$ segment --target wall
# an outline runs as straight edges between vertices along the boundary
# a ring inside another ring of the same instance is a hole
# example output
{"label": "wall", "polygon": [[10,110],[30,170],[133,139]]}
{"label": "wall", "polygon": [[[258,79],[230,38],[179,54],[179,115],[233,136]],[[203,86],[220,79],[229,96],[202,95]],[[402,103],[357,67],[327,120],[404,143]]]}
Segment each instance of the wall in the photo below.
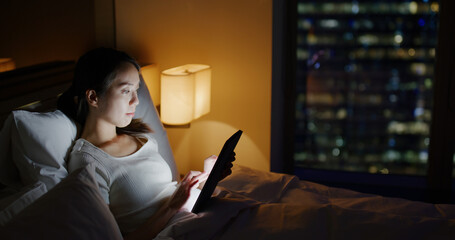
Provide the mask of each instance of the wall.
{"label": "wall", "polygon": [[58,1],[58,0],[37,1],[11,0],[0,1],[0,28],[2,32],[0,39],[0,58],[10,57],[16,62],[16,67],[22,67],[45,62],[59,60],[75,60],[82,54],[89,49],[95,46],[94,7],[93,1],[87,0]]}
{"label": "wall", "polygon": [[184,173],[190,170],[202,170],[202,160],[212,154],[218,154],[225,140],[238,129],[242,129],[244,133],[236,149],[237,163],[263,170],[270,170],[270,132],[272,28],[272,0],[239,0],[223,1],[201,0],[132,0],[116,0],[116,39],[117,47],[131,54],[144,63],[157,63],[162,70],[188,63],[199,63],[212,65],[212,97],[210,113],[191,123],[191,127],[183,129],[167,128],[168,134],[180,173]]}

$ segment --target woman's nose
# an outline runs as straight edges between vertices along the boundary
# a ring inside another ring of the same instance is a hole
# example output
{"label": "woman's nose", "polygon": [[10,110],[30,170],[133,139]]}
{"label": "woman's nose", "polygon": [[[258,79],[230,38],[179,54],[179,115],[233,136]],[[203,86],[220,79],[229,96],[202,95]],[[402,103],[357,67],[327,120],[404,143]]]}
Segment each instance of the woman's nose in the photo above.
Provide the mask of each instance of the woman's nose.
{"label": "woman's nose", "polygon": [[132,97],[130,101],[130,104],[133,105],[138,105],[139,103],[138,95],[136,91],[134,91],[132,95]]}

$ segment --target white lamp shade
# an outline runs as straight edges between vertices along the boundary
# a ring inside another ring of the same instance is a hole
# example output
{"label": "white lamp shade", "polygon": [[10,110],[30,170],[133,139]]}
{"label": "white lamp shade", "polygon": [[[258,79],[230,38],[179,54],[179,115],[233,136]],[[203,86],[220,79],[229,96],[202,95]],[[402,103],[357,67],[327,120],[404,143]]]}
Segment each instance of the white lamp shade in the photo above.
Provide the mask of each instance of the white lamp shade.
{"label": "white lamp shade", "polygon": [[181,125],[190,123],[191,121],[200,117],[206,114],[210,111],[210,99],[211,77],[211,71],[210,66],[199,64],[187,64],[185,65],[165,70],[161,73],[161,119],[163,123],[171,125]]}

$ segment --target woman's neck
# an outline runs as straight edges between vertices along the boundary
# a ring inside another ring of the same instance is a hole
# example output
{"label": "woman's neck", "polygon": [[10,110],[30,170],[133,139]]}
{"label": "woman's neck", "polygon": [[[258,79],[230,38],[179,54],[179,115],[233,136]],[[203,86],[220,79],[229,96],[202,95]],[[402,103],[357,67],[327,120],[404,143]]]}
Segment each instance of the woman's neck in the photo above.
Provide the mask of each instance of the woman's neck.
{"label": "woman's neck", "polygon": [[108,124],[98,119],[99,120],[95,120],[88,118],[87,119],[84,128],[81,135],[81,138],[83,138],[90,142],[96,146],[100,146],[105,145],[105,144],[116,140],[118,136],[116,131],[116,127],[114,125]]}
{"label": "woman's neck", "polygon": [[116,132],[116,127],[112,125],[97,121],[99,122],[94,123],[86,122],[81,137],[88,141],[108,154],[115,157],[122,157],[130,155],[134,153],[140,149],[144,143],[140,141],[136,138],[125,134],[119,136]]}

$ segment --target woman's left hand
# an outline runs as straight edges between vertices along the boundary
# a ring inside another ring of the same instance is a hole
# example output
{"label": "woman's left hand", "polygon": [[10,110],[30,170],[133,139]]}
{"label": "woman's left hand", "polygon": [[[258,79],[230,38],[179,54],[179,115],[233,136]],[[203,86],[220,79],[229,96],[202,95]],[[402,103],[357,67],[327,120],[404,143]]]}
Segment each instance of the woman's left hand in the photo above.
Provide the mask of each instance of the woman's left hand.
{"label": "woman's left hand", "polygon": [[224,179],[225,178],[231,174],[232,172],[231,168],[233,167],[233,163],[235,160],[235,154],[236,156],[235,152],[232,152],[231,157],[230,155],[230,159],[229,161],[226,165],[220,180]]}
{"label": "woman's left hand", "polygon": [[[235,161],[235,152],[232,152],[232,153],[229,160],[224,169],[222,175],[220,179],[221,180],[230,175],[232,172],[231,168],[233,167],[233,161]],[[204,160],[204,172],[207,172],[209,175],[217,160],[217,156],[213,155]]]}

